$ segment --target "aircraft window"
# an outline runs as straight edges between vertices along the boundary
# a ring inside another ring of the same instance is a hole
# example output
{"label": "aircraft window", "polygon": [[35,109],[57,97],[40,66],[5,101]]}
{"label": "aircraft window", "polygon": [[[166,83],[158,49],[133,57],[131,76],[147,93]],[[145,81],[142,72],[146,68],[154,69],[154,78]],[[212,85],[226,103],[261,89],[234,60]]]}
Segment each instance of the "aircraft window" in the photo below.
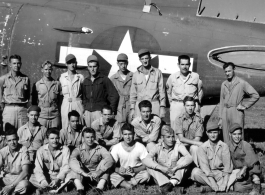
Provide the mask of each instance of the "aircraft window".
{"label": "aircraft window", "polygon": [[253,1],[247,0],[232,0],[234,1],[228,0],[201,0],[197,11],[197,16],[201,16],[217,18],[225,19],[242,21],[260,23],[265,23],[265,11],[264,13],[265,1],[263,0],[257,0]]}

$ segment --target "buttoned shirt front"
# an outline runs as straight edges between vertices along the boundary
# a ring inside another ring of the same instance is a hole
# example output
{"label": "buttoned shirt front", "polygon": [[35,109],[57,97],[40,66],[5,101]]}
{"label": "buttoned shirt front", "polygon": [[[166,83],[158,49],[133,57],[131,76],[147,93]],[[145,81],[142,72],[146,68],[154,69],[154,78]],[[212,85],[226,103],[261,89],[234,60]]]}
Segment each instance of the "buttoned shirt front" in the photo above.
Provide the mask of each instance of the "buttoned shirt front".
{"label": "buttoned shirt front", "polygon": [[176,134],[177,135],[182,133],[185,138],[193,140],[196,137],[202,137],[204,129],[203,126],[203,120],[200,116],[200,114],[196,113],[195,112],[193,116],[191,116],[185,112],[185,113],[176,118],[175,122],[175,126],[174,130]]}
{"label": "buttoned shirt front", "polygon": [[69,167],[68,163],[70,154],[70,149],[66,146],[60,146],[56,151],[54,157],[49,149],[49,144],[45,144],[47,145],[44,145],[38,149],[35,162],[35,166],[34,173],[38,182],[41,183],[42,180],[47,180],[45,176],[48,174],[44,171],[47,170],[49,175],[54,178],[55,177],[64,181],[66,175],[69,171]]}
{"label": "buttoned shirt front", "polygon": [[0,79],[2,98],[2,102],[9,104],[14,103],[21,104],[26,103],[29,101],[30,93],[30,85],[29,78],[25,75],[21,73],[18,74],[17,77],[13,77],[10,70],[10,72],[5,75],[1,76]]}
{"label": "buttoned shirt front", "polygon": [[58,117],[60,115],[59,112],[58,106],[59,100],[59,94],[61,90],[60,83],[60,82],[53,79],[50,81],[46,81],[43,79],[41,79],[33,85],[32,96],[32,104],[34,105],[38,105],[41,109],[40,118],[51,119]]}
{"label": "buttoned shirt front", "polygon": [[60,132],[60,143],[63,145],[77,147],[82,144],[83,140],[82,133],[83,129],[85,129],[85,127],[81,125],[78,126],[78,131],[72,130],[70,126],[70,124],[67,129],[62,129]]}
{"label": "buttoned shirt front", "polygon": [[151,101],[159,101],[160,103],[160,107],[166,107],[165,91],[162,72],[158,69],[153,67],[149,70],[149,74],[147,80],[144,73],[143,75],[143,67],[141,66],[139,67],[138,67],[136,72],[133,75],[131,88],[130,93],[130,99],[131,109],[135,108],[136,101],[148,100]]}
{"label": "buttoned shirt front", "polygon": [[19,144],[17,150],[13,153],[10,152],[9,146],[6,146],[0,150],[0,162],[1,172],[3,172],[5,174],[19,175],[22,171],[22,167],[25,165],[30,165],[29,155],[27,151],[26,147],[23,146]]}
{"label": "buttoned shirt front", "polygon": [[199,147],[198,152],[198,157],[199,165],[203,172],[208,176],[212,169],[213,170],[219,170],[223,172],[223,176],[224,176],[231,173],[233,169],[233,165],[231,159],[229,148],[225,143],[219,140],[215,148],[215,152],[211,145],[209,140],[208,140]]}
{"label": "buttoned shirt front", "polygon": [[157,116],[152,114],[151,117],[150,123],[147,125],[145,125],[145,124],[141,117],[137,117],[133,120],[131,124],[134,126],[135,134],[142,139],[143,142],[147,142],[147,143],[151,142],[155,142],[159,139],[158,135],[159,137],[161,126],[161,119]]}
{"label": "buttoned shirt front", "polygon": [[179,71],[175,73],[170,75],[167,81],[166,86],[168,97],[170,103],[175,100],[182,101],[186,96],[190,96],[199,101],[200,103],[203,95],[202,85],[202,81],[199,79],[199,75],[198,74],[194,72],[190,72],[184,81],[180,76],[180,72]]}

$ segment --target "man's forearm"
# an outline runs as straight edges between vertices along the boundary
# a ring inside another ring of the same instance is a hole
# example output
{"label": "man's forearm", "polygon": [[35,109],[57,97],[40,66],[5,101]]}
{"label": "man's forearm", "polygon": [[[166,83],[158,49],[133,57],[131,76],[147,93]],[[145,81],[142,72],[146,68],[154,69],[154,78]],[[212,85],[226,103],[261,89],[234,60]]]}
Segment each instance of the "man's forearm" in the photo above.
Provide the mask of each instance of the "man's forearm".
{"label": "man's forearm", "polygon": [[14,187],[18,185],[19,182],[23,180],[29,175],[27,171],[22,171],[20,174],[10,185],[13,185]]}

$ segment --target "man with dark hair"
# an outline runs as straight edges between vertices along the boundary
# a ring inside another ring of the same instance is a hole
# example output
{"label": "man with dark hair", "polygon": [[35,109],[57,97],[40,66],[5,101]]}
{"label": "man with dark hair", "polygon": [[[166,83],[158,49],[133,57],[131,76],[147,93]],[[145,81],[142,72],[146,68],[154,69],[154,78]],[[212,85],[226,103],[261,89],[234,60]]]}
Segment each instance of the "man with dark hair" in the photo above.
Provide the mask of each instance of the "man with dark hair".
{"label": "man with dark hair", "polygon": [[[235,123],[239,124],[243,128],[244,126],[244,110],[248,109],[258,101],[259,95],[257,91],[247,82],[240,78],[235,75],[235,64],[231,63],[226,63],[223,67],[227,80],[222,83],[221,87],[220,100],[219,117],[219,121],[218,125],[223,131],[223,136],[224,142],[228,144],[231,140],[229,133],[229,129],[231,125]],[[243,135],[242,139],[244,139],[244,128],[242,131]]]}
{"label": "man with dark hair", "polygon": [[178,65],[179,69],[180,70],[175,73],[170,75],[168,79],[166,84],[166,88],[170,105],[170,115],[171,127],[174,128],[175,124],[175,119],[182,115],[185,109],[184,110],[183,100],[186,96],[190,96],[194,98],[196,101],[196,107],[195,112],[199,112],[200,108],[200,104],[202,99],[203,93],[202,86],[202,82],[200,79],[198,74],[189,70],[191,65],[191,61],[189,56],[185,55],[181,55],[178,59]]}
{"label": "man with dark hair", "polygon": [[118,105],[116,118],[119,122],[123,123],[128,122],[129,117],[130,105],[130,90],[132,83],[132,79],[133,73],[131,72],[127,69],[128,63],[128,57],[126,54],[122,53],[117,56],[117,64],[119,68],[118,72],[112,76],[111,77],[110,79],[114,85],[120,97],[119,99],[119,103]]}
{"label": "man with dark hair", "polygon": [[28,117],[29,121],[26,124],[19,128],[17,133],[19,138],[19,143],[25,146],[29,152],[30,160],[33,164],[35,160],[36,151],[45,143],[46,143],[46,133],[47,129],[38,122],[39,112],[40,114],[41,110],[38,106],[34,105],[32,105],[32,106],[28,108]]}
{"label": "man with dark hair", "polygon": [[45,61],[41,66],[41,70],[43,74],[43,77],[33,85],[32,94],[32,105],[38,105],[41,109],[40,115],[38,121],[39,121],[41,125],[45,126],[47,128],[56,127],[60,127],[61,123],[61,119],[59,110],[58,106],[59,100],[59,94],[61,91],[60,81],[56,81],[52,78],[53,64],[49,61]]}
{"label": "man with dark hair", "polygon": [[52,128],[47,131],[47,135],[48,143],[39,148],[37,152],[35,163],[34,174],[31,176],[30,181],[37,189],[35,194],[39,195],[43,190],[52,189],[60,186],[60,184],[64,182],[67,174],[69,171],[69,167],[68,163],[70,154],[70,149],[66,146],[62,146],[59,142],[59,130],[55,128]]}
{"label": "man with dark hair", "polygon": [[150,169],[148,171],[154,178],[157,182],[161,189],[162,194],[166,194],[171,191],[173,187],[181,183],[184,174],[188,165],[193,161],[191,156],[182,143],[176,143],[173,130],[170,126],[164,125],[161,130],[162,138],[162,142],[155,145],[149,152],[149,153],[145,159],[143,159],[143,164]]}
{"label": "man with dark hair", "polygon": [[203,144],[201,141],[201,138],[203,135],[204,130],[203,125],[203,120],[200,116],[200,114],[195,112],[195,106],[196,106],[194,98],[189,96],[186,96],[183,101],[184,105],[185,112],[183,114],[176,118],[175,122],[174,131],[175,129],[176,138],[186,146],[188,147],[191,154],[193,158],[194,163],[198,166],[198,162],[197,151],[199,146]]}
{"label": "man with dark hair", "polygon": [[166,99],[162,71],[156,68],[151,65],[151,54],[149,50],[145,49],[140,49],[138,53],[139,59],[141,63],[141,66],[137,68],[137,71],[133,75],[131,88],[130,93],[130,101],[131,107],[130,114],[130,118],[134,118],[140,116],[140,110],[138,109],[138,105],[142,100],[146,100],[151,101],[153,109],[153,113],[157,115],[161,118],[165,116]]}
{"label": "man with dark hair", "polygon": [[261,166],[257,155],[254,151],[250,144],[242,140],[242,127],[238,124],[234,124],[230,127],[231,141],[229,147],[231,155],[234,168],[229,180],[227,191],[229,190],[229,187],[233,185],[234,191],[243,193],[252,190],[250,195],[255,195],[260,194],[261,190],[260,173],[261,175]]}
{"label": "man with dark hair", "polygon": [[26,115],[27,111],[26,107],[30,97],[30,85],[29,78],[25,75],[20,72],[22,64],[21,57],[18,55],[11,55],[9,58],[9,62],[10,72],[0,77],[0,101],[1,109],[3,109],[3,129],[5,132],[5,124],[8,123],[12,125],[17,129],[23,125],[27,122],[27,117]]}
{"label": "man with dark hair", "polygon": [[68,54],[65,59],[66,64],[67,68],[67,72],[61,74],[59,81],[60,81],[62,90],[63,100],[61,107],[62,127],[62,129],[66,129],[68,126],[69,121],[68,120],[68,113],[73,110],[76,110],[80,115],[79,121],[82,125],[83,123],[83,116],[84,108],[82,102],[82,96],[83,86],[84,76],[81,74],[77,73],[76,68],[77,70],[77,62],[76,57],[72,54]]}
{"label": "man with dark hair", "polygon": [[[134,129],[132,125],[125,123],[121,128],[123,139],[124,141],[117,144],[111,149],[111,154],[116,163],[115,172],[111,174],[110,179],[115,188],[119,186],[127,189],[131,189],[139,183],[143,184],[144,183],[149,181],[150,177],[149,173],[146,171],[146,167],[142,164],[142,160],[148,155],[146,148],[140,142],[135,142],[134,137]],[[118,167],[118,162],[120,166]]]}
{"label": "man with dark hair", "polygon": [[15,129],[11,129],[7,130],[6,128],[6,134],[7,146],[6,146],[0,150],[0,156],[1,178],[1,188],[2,186],[1,194],[6,195],[8,195],[12,193],[13,195],[18,194],[26,194],[27,190],[28,189],[30,185],[27,179],[29,175],[29,168],[31,163],[30,162],[28,153],[26,148],[18,143],[18,137]]}
{"label": "man with dark hair", "polygon": [[159,138],[161,125],[161,119],[157,116],[153,114],[151,114],[152,112],[152,106],[151,102],[147,100],[144,100],[139,103],[140,116],[135,118],[131,123],[134,127],[136,136],[136,139],[143,143],[147,145],[147,149],[149,152],[149,148],[153,146],[155,142],[157,142]]}
{"label": "man with dark hair", "polygon": [[113,118],[112,109],[110,106],[106,105],[102,107],[101,113],[101,117],[93,122],[91,126],[96,132],[96,138],[99,144],[105,147],[109,148],[114,145],[118,143],[121,137],[120,128],[121,130],[121,123],[120,123],[116,120]]}
{"label": "man with dark hair", "polygon": [[90,184],[97,183],[97,187],[94,189],[95,193],[102,194],[106,183],[109,179],[109,175],[108,171],[112,166],[114,162],[109,152],[103,147],[94,142],[96,137],[95,132],[92,128],[87,127],[82,131],[84,141],[82,145],[78,146],[72,153],[70,158],[69,163],[71,171],[66,178],[74,178],[74,183],[77,189],[79,195],[85,195],[84,187],[83,183],[89,182]]}
{"label": "man with dark hair", "polygon": [[80,124],[80,116],[78,112],[74,110],[73,110],[68,113],[68,118],[69,124],[67,128],[65,129],[61,129],[60,132],[60,142],[63,146],[64,145],[68,146],[71,152],[77,147],[82,144],[83,140],[82,136],[82,132],[85,127],[84,126]]}
{"label": "man with dark hair", "polygon": [[119,95],[113,84],[108,77],[99,72],[99,62],[96,56],[94,55],[90,55],[87,59],[88,69],[90,76],[85,79],[84,82],[83,98],[83,102],[85,109],[84,115],[85,119],[85,122],[87,127],[91,127],[92,122],[97,119],[100,118],[101,113],[100,111],[103,105],[107,105],[109,104],[112,108],[113,113],[116,115],[119,98]]}

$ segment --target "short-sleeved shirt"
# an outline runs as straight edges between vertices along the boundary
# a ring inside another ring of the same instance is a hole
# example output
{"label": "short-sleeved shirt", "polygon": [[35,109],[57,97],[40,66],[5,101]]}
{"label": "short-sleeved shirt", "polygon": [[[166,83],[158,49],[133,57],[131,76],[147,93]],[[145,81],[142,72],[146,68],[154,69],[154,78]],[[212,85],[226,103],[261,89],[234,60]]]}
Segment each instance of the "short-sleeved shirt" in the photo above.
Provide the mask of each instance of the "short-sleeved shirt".
{"label": "short-sleeved shirt", "polygon": [[148,154],[147,150],[144,145],[138,142],[136,142],[134,148],[129,152],[124,149],[121,142],[113,146],[112,151],[111,149],[111,154],[115,162],[120,162],[120,166],[125,168],[132,167],[137,167],[142,165],[142,161]]}
{"label": "short-sleeved shirt", "polygon": [[181,134],[183,134],[184,137],[191,140],[195,138],[196,137],[202,137],[204,130],[203,124],[203,120],[200,116],[200,114],[196,113],[192,116],[189,116],[186,112],[176,118],[175,123],[174,132],[175,130],[176,135]]}
{"label": "short-sleeved shirt", "polygon": [[7,146],[1,149],[0,152],[0,166],[2,167],[1,169],[4,173],[9,174],[7,173],[14,175],[19,175],[22,171],[22,167],[25,165],[29,165],[31,164],[28,153],[26,147],[23,146],[19,144],[18,147],[17,151],[12,154],[11,153],[9,147],[10,146]]}

